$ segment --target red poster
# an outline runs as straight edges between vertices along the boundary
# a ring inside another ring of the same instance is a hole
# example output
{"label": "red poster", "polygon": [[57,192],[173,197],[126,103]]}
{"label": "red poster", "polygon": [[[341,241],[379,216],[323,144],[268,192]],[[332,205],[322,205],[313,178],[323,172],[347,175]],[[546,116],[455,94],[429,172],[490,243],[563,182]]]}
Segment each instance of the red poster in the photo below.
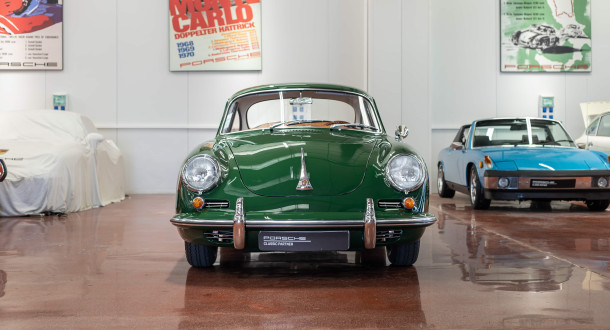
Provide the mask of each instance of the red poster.
{"label": "red poster", "polygon": [[261,41],[261,5],[260,0],[169,0],[170,40],[169,44],[170,52],[170,71],[177,71],[242,70],[261,70],[262,64]]}

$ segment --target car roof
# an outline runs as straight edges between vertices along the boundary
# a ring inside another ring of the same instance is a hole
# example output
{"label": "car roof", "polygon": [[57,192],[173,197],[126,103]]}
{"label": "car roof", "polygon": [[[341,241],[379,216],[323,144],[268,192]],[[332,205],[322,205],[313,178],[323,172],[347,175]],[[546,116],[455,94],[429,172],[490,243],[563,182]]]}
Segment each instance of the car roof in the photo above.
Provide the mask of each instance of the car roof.
{"label": "car roof", "polygon": [[540,120],[554,122],[560,122],[557,120],[545,118],[531,117],[499,117],[495,118],[487,118],[474,120],[473,123],[478,122],[484,121],[503,120],[528,120],[526,119],[533,120]]}
{"label": "car roof", "polygon": [[234,94],[230,99],[233,99],[246,94],[269,91],[309,89],[321,89],[337,91],[357,93],[372,99],[372,97],[365,92],[359,89],[347,86],[334,84],[316,83],[283,83],[281,84],[273,84],[261,85],[247,88],[239,91]]}

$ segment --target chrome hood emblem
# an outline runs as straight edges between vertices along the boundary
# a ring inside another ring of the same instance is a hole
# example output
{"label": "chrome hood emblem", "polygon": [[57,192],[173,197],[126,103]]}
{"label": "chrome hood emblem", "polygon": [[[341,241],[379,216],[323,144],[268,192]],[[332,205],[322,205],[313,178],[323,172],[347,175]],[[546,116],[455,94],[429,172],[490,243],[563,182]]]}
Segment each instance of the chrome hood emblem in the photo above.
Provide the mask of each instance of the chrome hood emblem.
{"label": "chrome hood emblem", "polygon": [[305,149],[301,148],[301,166],[300,177],[299,182],[296,188],[296,190],[313,190],[313,188],[309,179],[306,168],[304,150]]}

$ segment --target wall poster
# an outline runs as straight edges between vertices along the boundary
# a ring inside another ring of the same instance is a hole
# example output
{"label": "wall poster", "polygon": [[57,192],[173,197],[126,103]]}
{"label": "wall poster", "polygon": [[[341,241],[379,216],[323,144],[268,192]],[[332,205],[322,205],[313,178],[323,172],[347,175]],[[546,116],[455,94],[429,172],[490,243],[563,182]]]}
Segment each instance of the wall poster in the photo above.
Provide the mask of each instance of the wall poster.
{"label": "wall poster", "polygon": [[0,0],[0,70],[63,70],[63,0]]}
{"label": "wall poster", "polygon": [[501,72],[591,72],[592,57],[591,34],[591,15],[590,0],[500,0],[501,22]]}
{"label": "wall poster", "polygon": [[224,70],[262,70],[261,33],[261,5],[260,0],[169,0],[169,31],[170,71],[201,71]]}

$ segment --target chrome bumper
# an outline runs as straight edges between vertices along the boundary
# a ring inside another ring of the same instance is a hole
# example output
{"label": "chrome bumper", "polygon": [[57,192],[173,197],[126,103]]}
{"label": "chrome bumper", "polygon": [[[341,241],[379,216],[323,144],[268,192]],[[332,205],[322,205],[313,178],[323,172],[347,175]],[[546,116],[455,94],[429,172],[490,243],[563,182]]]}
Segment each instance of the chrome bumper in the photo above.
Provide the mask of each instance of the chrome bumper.
{"label": "chrome bumper", "polygon": [[428,214],[414,215],[410,218],[392,219],[376,219],[373,199],[367,198],[364,219],[348,220],[247,220],[243,205],[243,198],[238,198],[236,202],[236,209],[233,220],[213,220],[189,219],[176,216],[169,221],[176,226],[195,227],[222,227],[233,228],[233,233],[234,247],[242,250],[245,246],[245,230],[246,226],[253,229],[276,228],[280,228],[284,227],[289,228],[310,229],[331,228],[364,229],[364,235],[365,249],[371,249],[375,248],[376,240],[376,229],[379,227],[422,227],[434,224],[437,220],[434,215]]}

